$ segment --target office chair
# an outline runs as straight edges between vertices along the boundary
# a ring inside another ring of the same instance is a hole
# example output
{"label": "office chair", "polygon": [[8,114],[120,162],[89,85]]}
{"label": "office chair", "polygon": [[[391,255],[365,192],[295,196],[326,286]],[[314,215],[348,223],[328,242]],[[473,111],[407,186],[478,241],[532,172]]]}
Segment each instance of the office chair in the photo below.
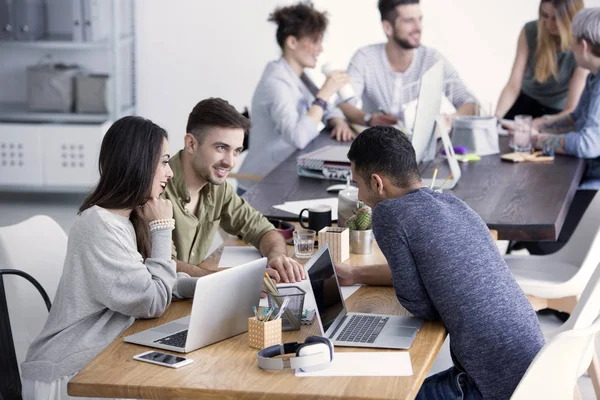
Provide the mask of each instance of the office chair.
{"label": "office chair", "polygon": [[[577,383],[577,379],[582,375],[589,366],[590,376],[594,368],[598,369],[598,362],[594,347],[595,334],[600,330],[600,267],[597,267],[581,295],[579,300],[566,323],[553,332],[549,332],[547,342],[529,367],[511,398],[513,400],[538,398],[551,399],[580,399]],[[593,384],[595,376],[591,376]]]}
{"label": "office chair", "polygon": [[0,269],[0,363],[4,371],[0,376],[0,398],[11,399],[22,399],[21,392],[22,387],[18,361],[14,344],[5,288],[4,283],[4,276],[9,275],[18,276],[28,281],[35,287],[42,297],[44,301],[48,313],[51,307],[51,302],[46,292],[37,280],[30,275],[22,271],[14,269]]}

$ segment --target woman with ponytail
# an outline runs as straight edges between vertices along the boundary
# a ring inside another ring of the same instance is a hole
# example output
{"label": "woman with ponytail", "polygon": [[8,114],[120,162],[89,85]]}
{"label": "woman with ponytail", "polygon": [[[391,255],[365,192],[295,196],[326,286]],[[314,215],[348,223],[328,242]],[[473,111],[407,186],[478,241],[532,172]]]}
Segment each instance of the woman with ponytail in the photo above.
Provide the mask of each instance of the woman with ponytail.
{"label": "woman with ponytail", "polygon": [[173,212],[171,202],[160,197],[173,173],[169,165],[169,152],[166,131],[146,118],[129,116],[116,121],[109,129],[102,142],[99,159],[100,180],[96,187],[80,208],[78,216],[69,234],[67,253],[59,286],[47,321],[39,336],[32,342],[22,367],[23,399],[69,399],[66,389],[70,379],[133,323],[136,318],[154,318],[160,316],[170,304],[173,295],[187,297],[193,295],[194,279],[187,277],[177,278],[175,262],[171,258],[171,232],[174,227]]}
{"label": "woman with ponytail", "polygon": [[497,118],[513,119],[515,115],[524,114],[535,117],[534,125],[567,115],[575,109],[584,87],[588,71],[578,67],[570,47],[571,39],[571,23],[577,12],[583,8],[583,0],[542,0],[539,9],[539,19],[527,23],[521,31],[518,42],[517,53],[509,81],[499,97],[496,113]]}

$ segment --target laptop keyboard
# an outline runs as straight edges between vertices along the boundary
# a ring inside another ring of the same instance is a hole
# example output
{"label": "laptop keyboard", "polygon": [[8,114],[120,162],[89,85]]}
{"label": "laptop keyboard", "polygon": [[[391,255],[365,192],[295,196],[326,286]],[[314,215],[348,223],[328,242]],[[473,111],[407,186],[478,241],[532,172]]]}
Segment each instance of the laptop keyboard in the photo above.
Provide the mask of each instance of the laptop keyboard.
{"label": "laptop keyboard", "polygon": [[336,340],[345,342],[364,343],[373,343],[389,319],[389,317],[370,316],[362,315],[352,315],[348,323],[344,328]]}
{"label": "laptop keyboard", "polygon": [[158,343],[171,346],[176,347],[184,348],[185,347],[188,331],[189,330],[185,330],[162,338],[154,341],[156,343]]}

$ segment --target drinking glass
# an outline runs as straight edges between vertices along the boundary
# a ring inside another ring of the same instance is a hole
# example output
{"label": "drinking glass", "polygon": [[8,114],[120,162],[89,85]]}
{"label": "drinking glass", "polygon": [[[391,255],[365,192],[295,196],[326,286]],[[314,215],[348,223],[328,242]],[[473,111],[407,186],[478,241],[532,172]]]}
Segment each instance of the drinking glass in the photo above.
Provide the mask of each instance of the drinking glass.
{"label": "drinking glass", "polygon": [[294,246],[295,256],[298,258],[310,258],[314,251],[314,243],[316,231],[312,230],[304,229],[306,230],[298,230],[294,231],[293,235],[294,241]]}
{"label": "drinking glass", "polygon": [[515,151],[520,152],[531,152],[531,138],[532,116],[526,115],[517,115],[514,119],[515,123],[514,138],[514,147]]}

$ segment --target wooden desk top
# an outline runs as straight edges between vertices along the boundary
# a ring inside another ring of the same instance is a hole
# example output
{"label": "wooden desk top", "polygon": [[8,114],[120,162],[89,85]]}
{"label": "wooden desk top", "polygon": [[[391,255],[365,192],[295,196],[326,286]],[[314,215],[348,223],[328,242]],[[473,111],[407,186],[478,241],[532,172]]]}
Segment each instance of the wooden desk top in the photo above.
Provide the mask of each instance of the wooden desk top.
{"label": "wooden desk top", "polygon": [[[502,240],[556,240],[584,171],[586,160],[565,156],[557,156],[554,163],[546,164],[524,163],[517,164],[501,161],[499,155],[483,156],[480,162],[461,164],[462,176],[456,187],[448,191],[464,201],[480,215],[490,229],[498,231],[498,238]],[[297,216],[276,209],[271,206],[288,201],[316,198],[337,197],[337,194],[326,193],[326,187],[339,182],[301,177],[296,174],[296,156],[327,145],[345,145],[330,139],[328,134],[323,133],[307,146],[304,150],[294,153],[276,169],[255,185],[243,196],[255,208],[266,216],[288,220],[297,220]],[[439,167],[438,177],[445,177],[450,173],[444,158],[440,156],[432,162],[421,166],[421,171],[424,177],[431,177],[434,168]],[[509,152],[507,137],[500,137],[501,154]]]}
{"label": "wooden desk top", "polygon": [[[131,357],[151,348],[122,342],[123,337],[188,315],[191,307],[191,300],[172,303],[161,318],[137,321],[69,382],[68,393],[72,396],[159,399],[163,398],[180,399],[203,398],[236,399],[279,399],[285,397],[291,399],[343,398],[348,399],[414,399],[446,337],[446,330],[440,322],[425,322],[409,351],[413,369],[413,376],[405,377],[326,377],[296,378],[293,370],[265,371],[258,368],[256,358],[257,350],[248,347],[247,332],[190,353],[184,356],[193,359],[193,363],[180,369],[172,369],[136,361]],[[408,315],[407,311],[401,307],[391,287],[362,287],[346,301],[349,311]],[[283,332],[283,341],[302,341],[308,336],[318,333],[318,324],[303,325],[300,331]],[[386,261],[376,244],[371,255],[352,255],[349,262],[353,264],[378,264]],[[354,351],[390,351],[373,349],[343,348],[336,347],[335,352]]]}

